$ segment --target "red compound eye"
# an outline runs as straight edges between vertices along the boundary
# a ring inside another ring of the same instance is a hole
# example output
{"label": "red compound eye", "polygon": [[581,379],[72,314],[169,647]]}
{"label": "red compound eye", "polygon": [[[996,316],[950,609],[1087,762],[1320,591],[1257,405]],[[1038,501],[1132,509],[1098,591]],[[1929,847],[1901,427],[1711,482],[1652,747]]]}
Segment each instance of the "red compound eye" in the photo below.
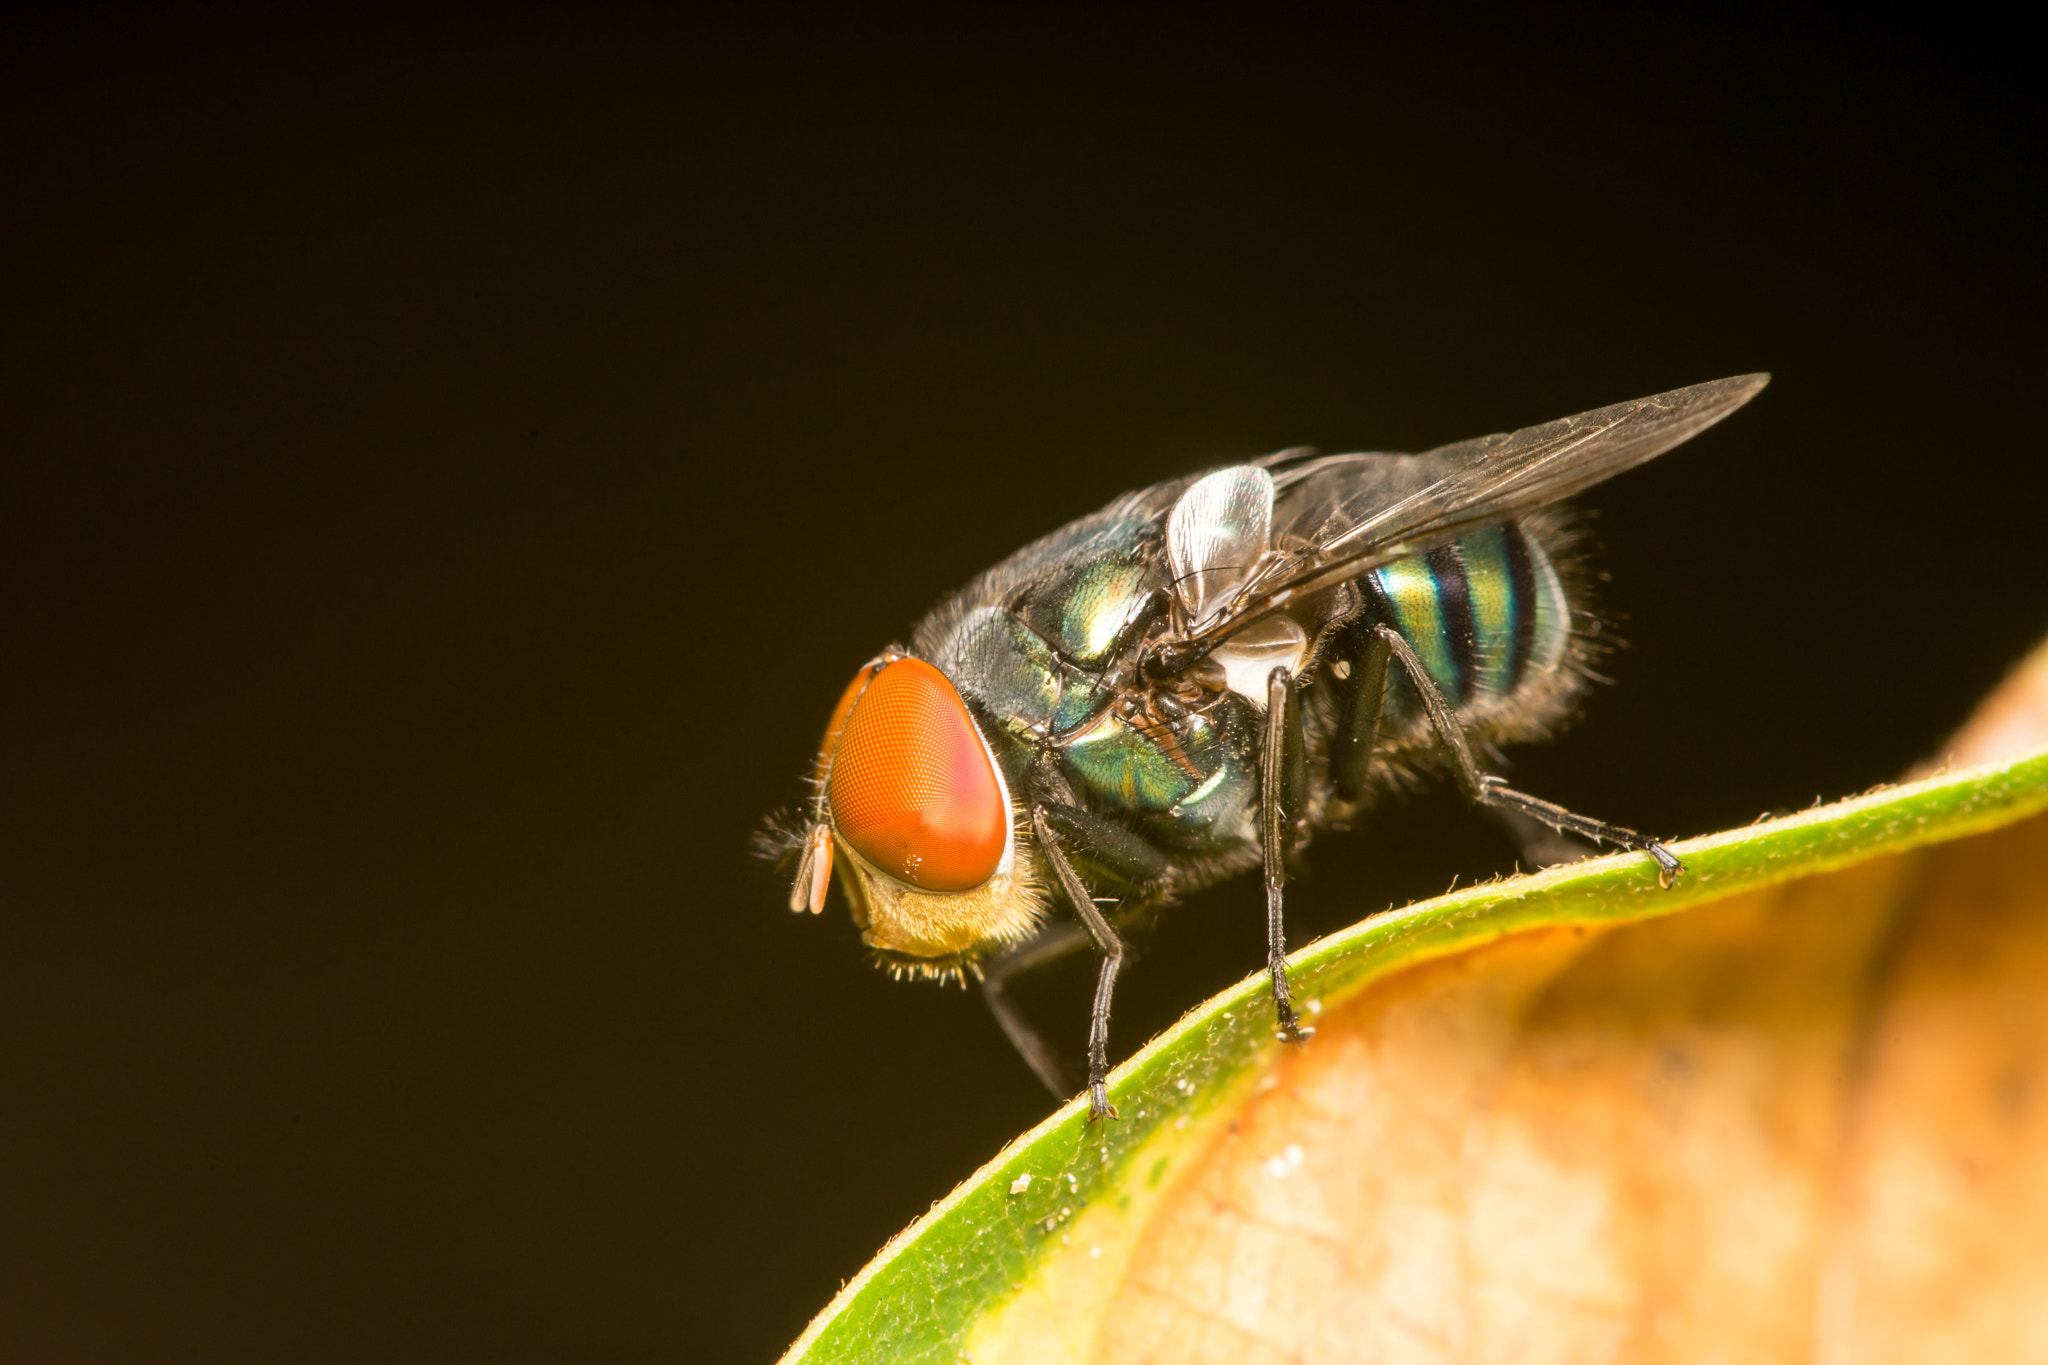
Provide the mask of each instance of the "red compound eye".
{"label": "red compound eye", "polygon": [[1009,829],[1009,816],[1000,785],[979,734],[957,691],[939,670],[919,659],[896,659],[871,677],[844,719],[830,769],[828,796],[835,831],[857,852],[876,867],[920,889],[942,892],[965,891],[986,882],[1000,862]]}
{"label": "red compound eye", "polygon": [[881,665],[871,662],[860,670],[844,691],[831,716],[816,761],[814,779],[822,781],[826,778],[850,712]]}

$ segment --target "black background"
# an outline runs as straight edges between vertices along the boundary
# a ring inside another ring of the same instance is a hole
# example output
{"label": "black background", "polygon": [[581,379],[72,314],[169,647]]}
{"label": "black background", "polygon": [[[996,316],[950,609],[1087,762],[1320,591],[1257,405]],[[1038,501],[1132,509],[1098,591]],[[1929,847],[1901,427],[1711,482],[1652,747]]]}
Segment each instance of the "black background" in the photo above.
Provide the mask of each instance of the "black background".
{"label": "black background", "polygon": [[[871,11],[857,22],[780,9],[737,21],[410,7],[252,11],[8,10],[0,36],[0,600],[6,636],[0,799],[0,1347],[11,1360],[769,1359],[894,1230],[1049,1108],[974,999],[873,972],[842,910],[792,918],[780,879],[744,856],[759,813],[793,798],[828,709],[856,665],[974,570],[1128,486],[1278,446],[1417,448],[1753,368],[1777,382],[1726,426],[1588,498],[1625,651],[1575,733],[1517,756],[1521,784],[1589,812],[1681,836],[1864,789],[1926,755],[2048,623],[2042,541],[2043,187],[2025,44],[1979,17],[1469,12],[1441,19],[1258,9]],[[1503,839],[1438,795],[1320,847],[1296,899],[1296,941],[1510,862]],[[1261,920],[1248,882],[1177,911],[1127,977],[1115,1037],[1122,1052],[1260,960]],[[1078,1049],[1084,976],[1069,972],[1029,997]]]}

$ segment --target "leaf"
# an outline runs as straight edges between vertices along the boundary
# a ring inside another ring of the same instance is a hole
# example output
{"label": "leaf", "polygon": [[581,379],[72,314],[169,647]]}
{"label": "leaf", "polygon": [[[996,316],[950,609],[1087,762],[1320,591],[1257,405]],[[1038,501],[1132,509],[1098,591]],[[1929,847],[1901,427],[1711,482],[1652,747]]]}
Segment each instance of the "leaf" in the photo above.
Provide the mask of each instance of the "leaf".
{"label": "leaf", "polygon": [[[2048,982],[2048,890],[2033,864],[2048,842],[2048,751],[2038,750],[1678,846],[1689,874],[1668,893],[1635,856],[1601,859],[1473,888],[1370,919],[1292,956],[1297,995],[1318,1015],[1315,1040],[1297,1049],[1277,1044],[1263,976],[1250,977],[1186,1015],[1114,1074],[1123,1122],[1089,1125],[1077,1100],[1022,1137],[887,1246],[793,1345],[785,1361],[1659,1361],[2048,1359]],[[2048,739],[2048,650],[1996,695],[1952,752],[1981,759]]]}

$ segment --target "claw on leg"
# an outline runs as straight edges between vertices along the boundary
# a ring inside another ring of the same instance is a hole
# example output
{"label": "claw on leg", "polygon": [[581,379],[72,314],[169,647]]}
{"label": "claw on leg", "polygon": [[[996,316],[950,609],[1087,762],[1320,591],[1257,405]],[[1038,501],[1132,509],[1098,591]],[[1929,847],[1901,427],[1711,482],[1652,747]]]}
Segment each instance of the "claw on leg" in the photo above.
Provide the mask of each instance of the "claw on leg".
{"label": "claw on leg", "polygon": [[1107,1097],[1106,1086],[1100,1082],[1090,1085],[1090,1107],[1087,1122],[1093,1124],[1103,1119],[1120,1120],[1120,1113]]}
{"label": "claw on leg", "polygon": [[1623,848],[1648,852],[1658,864],[1660,888],[1668,890],[1675,886],[1684,865],[1662,844],[1631,829],[1575,814],[1556,804],[1510,788],[1501,778],[1480,772],[1453,711],[1408,642],[1387,625],[1379,625],[1373,631],[1392,659],[1397,660],[1405,671],[1449,760],[1463,794],[1471,806],[1501,809],[1531,817],[1557,831]]}
{"label": "claw on leg", "polygon": [[1658,877],[1660,888],[1668,891],[1675,887],[1685,869],[1683,863],[1660,842],[1650,839],[1645,846],[1645,851],[1651,855],[1658,865]]}

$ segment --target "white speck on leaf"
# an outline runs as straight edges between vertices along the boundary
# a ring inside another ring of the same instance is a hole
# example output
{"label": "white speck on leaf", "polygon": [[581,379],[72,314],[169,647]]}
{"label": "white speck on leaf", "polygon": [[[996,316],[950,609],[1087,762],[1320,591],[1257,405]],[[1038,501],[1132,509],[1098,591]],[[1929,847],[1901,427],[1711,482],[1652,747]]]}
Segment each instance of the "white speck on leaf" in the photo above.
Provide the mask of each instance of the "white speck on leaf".
{"label": "white speck on leaf", "polygon": [[1033,1178],[1030,1173],[1026,1172],[1018,1176],[1009,1186],[1009,1193],[1014,1196],[1023,1194],[1028,1190]]}

